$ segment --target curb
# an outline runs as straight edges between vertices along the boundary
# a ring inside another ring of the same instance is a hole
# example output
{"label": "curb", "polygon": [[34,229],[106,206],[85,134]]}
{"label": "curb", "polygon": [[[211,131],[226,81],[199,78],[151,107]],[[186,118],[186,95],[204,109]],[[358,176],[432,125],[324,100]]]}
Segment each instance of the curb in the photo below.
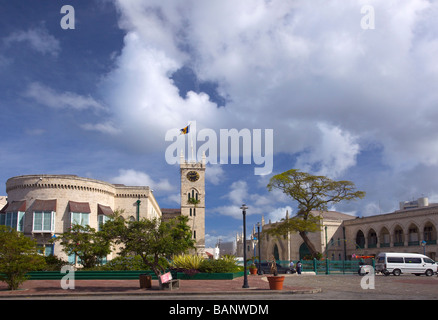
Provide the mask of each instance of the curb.
{"label": "curb", "polygon": [[268,294],[277,295],[300,294],[314,294],[322,292],[321,288],[305,288],[307,289],[277,290],[279,291],[267,290],[262,290],[248,289],[248,291],[222,291],[200,292],[178,292],[178,290],[172,291],[149,291],[145,290],[141,292],[120,292],[116,291],[112,292],[91,292],[69,293],[51,293],[41,294],[37,293],[33,294],[22,294],[0,295],[0,300],[6,300],[10,298],[20,298],[24,299],[42,297],[49,298],[64,297],[109,296],[117,295],[124,296],[202,296],[209,295],[213,296],[234,295],[259,295]]}

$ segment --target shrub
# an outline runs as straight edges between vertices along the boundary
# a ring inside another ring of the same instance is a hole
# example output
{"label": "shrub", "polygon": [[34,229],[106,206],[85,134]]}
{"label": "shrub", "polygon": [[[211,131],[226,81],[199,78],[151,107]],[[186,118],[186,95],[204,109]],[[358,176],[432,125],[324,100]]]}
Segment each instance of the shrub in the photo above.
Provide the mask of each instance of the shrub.
{"label": "shrub", "polygon": [[225,259],[219,259],[217,260],[204,260],[201,265],[199,271],[205,273],[230,273],[239,272],[241,268],[237,266],[235,260]]}
{"label": "shrub", "polygon": [[194,270],[198,270],[205,259],[203,257],[195,255],[183,254],[182,255],[178,255],[174,256],[171,263],[170,262],[170,266],[176,269]]}
{"label": "shrub", "polygon": [[45,256],[44,259],[45,257],[46,266],[41,270],[45,271],[60,271],[63,266],[69,264],[68,262],[61,259],[54,255],[49,255],[51,256]]}
{"label": "shrub", "polygon": [[[145,264],[144,265],[143,259],[138,255],[134,256],[120,256],[113,259],[104,265],[100,267],[100,270],[115,271],[131,271],[148,270],[151,268]],[[168,265],[167,260],[160,258],[160,264],[164,265],[164,266]]]}

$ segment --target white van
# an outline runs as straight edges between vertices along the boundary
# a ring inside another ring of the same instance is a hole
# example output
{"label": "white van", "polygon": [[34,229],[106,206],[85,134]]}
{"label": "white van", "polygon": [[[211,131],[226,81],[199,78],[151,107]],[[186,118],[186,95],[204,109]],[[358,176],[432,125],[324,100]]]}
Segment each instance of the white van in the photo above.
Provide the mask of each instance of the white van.
{"label": "white van", "polygon": [[409,253],[380,253],[376,259],[376,272],[380,272],[385,275],[389,275],[391,273],[397,276],[401,274],[409,274],[407,273],[418,275],[424,274],[427,276],[431,276],[435,273],[437,273],[437,265],[435,261],[426,256],[421,254]]}

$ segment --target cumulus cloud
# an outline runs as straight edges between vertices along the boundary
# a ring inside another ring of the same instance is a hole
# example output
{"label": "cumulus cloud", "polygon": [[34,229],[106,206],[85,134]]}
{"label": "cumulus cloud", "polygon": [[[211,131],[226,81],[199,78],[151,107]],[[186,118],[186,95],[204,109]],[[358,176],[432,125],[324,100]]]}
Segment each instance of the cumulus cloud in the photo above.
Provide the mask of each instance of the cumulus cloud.
{"label": "cumulus cloud", "polygon": [[[121,14],[119,24],[127,33],[123,50],[114,69],[103,82],[103,90],[112,111],[126,142],[139,150],[162,150],[164,133],[169,129],[185,125],[188,120],[198,120],[198,127],[218,128],[273,128],[275,136],[274,152],[303,153],[298,162],[302,167],[318,165],[320,173],[338,176],[354,165],[359,152],[370,143],[380,143],[385,160],[392,166],[411,167],[418,163],[438,164],[438,150],[429,146],[438,136],[438,132],[432,124],[438,115],[433,108],[438,99],[431,86],[438,78],[433,53],[438,50],[437,33],[426,27],[433,25],[433,15],[428,13],[437,11],[437,4],[422,0],[415,0],[401,3],[397,1],[368,1],[375,8],[376,26],[374,30],[363,30],[360,24],[362,3],[355,1],[271,1],[257,0],[248,2],[216,1],[201,2],[191,0],[183,2],[150,0],[146,1],[115,1]],[[189,91],[185,97],[181,97],[171,75],[184,67],[190,67],[198,81],[208,81],[217,84],[217,92],[228,100],[225,107],[217,106],[206,93]],[[427,72],[427,82],[421,81]]]}
{"label": "cumulus cloud", "polygon": [[310,150],[303,153],[298,157],[296,165],[299,168],[304,171],[310,172],[314,172],[315,174],[327,176],[331,178],[336,178],[346,171],[349,168],[356,164],[356,158],[360,150],[359,144],[356,141],[355,137],[337,127],[330,126],[322,123],[318,123],[317,126],[321,133],[319,140],[314,142],[314,143]]}
{"label": "cumulus cloud", "polygon": [[39,28],[31,29],[24,31],[22,30],[14,32],[7,37],[3,40],[5,44],[9,46],[15,43],[19,43],[23,42],[29,44],[30,47],[36,51],[42,54],[49,54],[53,56],[57,56],[61,49],[59,40],[58,40],[53,36],[43,27],[37,27]]}
{"label": "cumulus cloud", "polygon": [[119,175],[110,179],[111,182],[117,184],[123,184],[129,186],[149,186],[152,190],[167,191],[174,191],[174,186],[166,179],[162,179],[158,181],[154,181],[149,175],[143,172],[138,171],[131,169],[119,169]]}
{"label": "cumulus cloud", "polygon": [[102,110],[106,108],[103,105],[90,96],[85,96],[79,95],[75,93],[69,92],[58,92],[49,87],[42,84],[38,82],[34,82],[29,85],[24,93],[24,96],[34,100],[38,103],[56,109],[67,108],[75,110],[83,110],[87,109]]}

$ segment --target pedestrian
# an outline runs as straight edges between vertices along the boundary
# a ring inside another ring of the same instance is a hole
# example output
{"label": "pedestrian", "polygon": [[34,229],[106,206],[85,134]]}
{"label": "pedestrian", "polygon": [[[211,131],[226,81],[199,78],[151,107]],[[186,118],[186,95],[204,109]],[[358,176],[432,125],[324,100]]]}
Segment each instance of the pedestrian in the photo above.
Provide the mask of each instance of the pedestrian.
{"label": "pedestrian", "polygon": [[297,272],[297,274],[301,274],[302,269],[302,265],[300,260],[299,259],[296,266]]}
{"label": "pedestrian", "polygon": [[295,271],[294,267],[294,263],[291,259],[290,261],[290,269],[291,273],[294,273]]}

